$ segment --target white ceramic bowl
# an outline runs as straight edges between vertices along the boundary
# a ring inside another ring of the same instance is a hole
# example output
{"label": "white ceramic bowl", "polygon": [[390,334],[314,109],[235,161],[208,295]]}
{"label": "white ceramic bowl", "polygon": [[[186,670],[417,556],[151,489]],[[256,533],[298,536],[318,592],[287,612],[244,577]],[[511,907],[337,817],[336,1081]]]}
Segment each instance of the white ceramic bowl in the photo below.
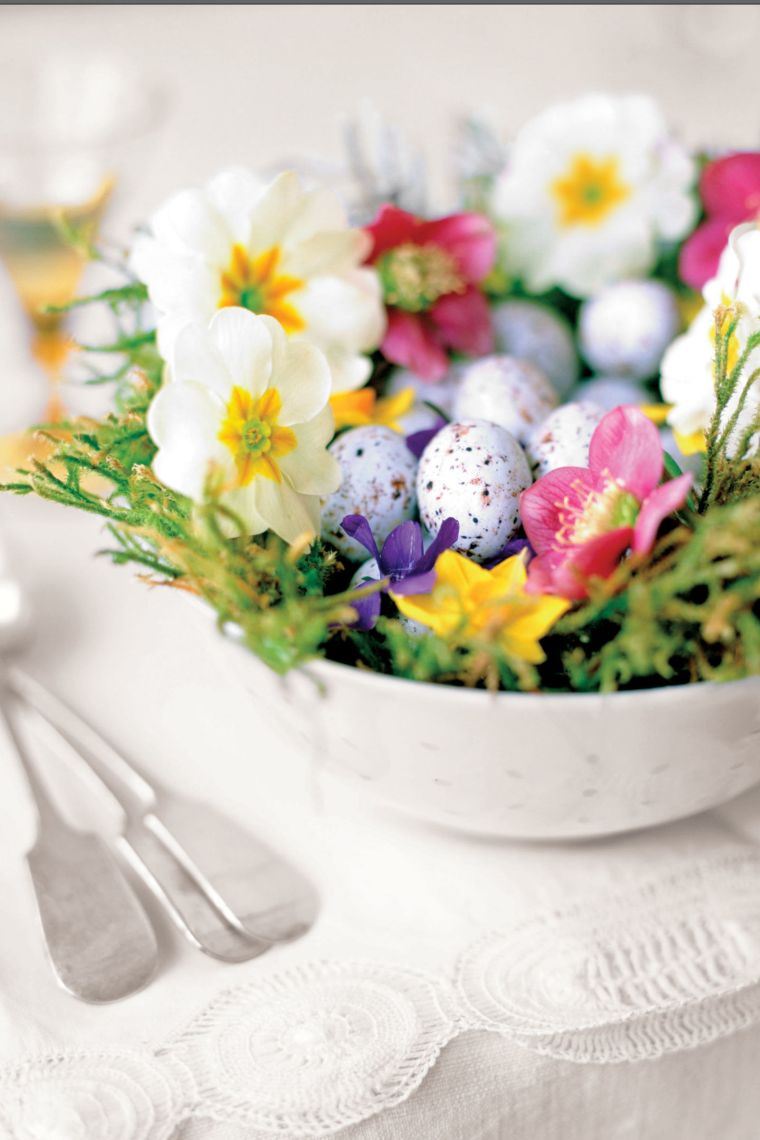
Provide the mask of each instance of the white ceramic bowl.
{"label": "white ceramic bowl", "polygon": [[471,832],[517,838],[587,837],[641,828],[692,814],[729,800],[760,780],[760,677],[724,684],[702,684],[605,695],[497,694],[408,681],[321,661],[279,679],[246,649],[229,640],[225,653],[236,654],[235,669],[255,699],[257,715],[274,716],[329,768],[362,785],[381,800],[414,817]]}

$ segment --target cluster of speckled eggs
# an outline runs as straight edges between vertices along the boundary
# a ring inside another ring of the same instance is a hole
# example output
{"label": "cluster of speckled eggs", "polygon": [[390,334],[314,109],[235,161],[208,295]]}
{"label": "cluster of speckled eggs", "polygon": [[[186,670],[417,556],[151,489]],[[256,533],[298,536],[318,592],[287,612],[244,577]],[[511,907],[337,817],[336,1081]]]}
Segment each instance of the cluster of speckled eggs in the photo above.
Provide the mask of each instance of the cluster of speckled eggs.
{"label": "cluster of speckled eggs", "polygon": [[346,514],[364,514],[380,544],[399,523],[417,517],[432,536],[447,516],[457,518],[460,530],[456,549],[481,564],[495,558],[520,529],[519,496],[535,479],[560,466],[586,466],[591,435],[607,410],[620,404],[652,401],[644,382],[655,374],[664,350],[679,330],[679,316],[673,292],[657,281],[632,281],[615,284],[580,307],[578,337],[581,354],[598,375],[579,382],[579,359],[571,326],[558,312],[530,299],[504,302],[493,311],[497,353],[453,367],[443,381],[430,386],[402,369],[391,378],[390,393],[413,386],[419,399],[402,423],[406,434],[435,427],[441,420],[431,403],[451,420],[433,435],[418,461],[401,434],[381,426],[360,427],[341,433],[329,447],[344,473],[341,486],[323,505],[322,533],[348,560],[366,560],[366,550],[344,533],[341,523]]}

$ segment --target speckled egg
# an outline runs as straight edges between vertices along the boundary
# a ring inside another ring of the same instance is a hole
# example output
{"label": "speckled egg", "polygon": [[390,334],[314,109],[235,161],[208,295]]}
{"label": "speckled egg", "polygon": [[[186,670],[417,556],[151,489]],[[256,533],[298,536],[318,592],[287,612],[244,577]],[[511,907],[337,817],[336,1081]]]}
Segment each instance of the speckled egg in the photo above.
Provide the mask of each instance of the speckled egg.
{"label": "speckled egg", "polygon": [[328,448],[340,465],[342,473],[341,487],[324,503],[322,514],[322,537],[336,547],[345,556],[355,561],[366,558],[366,548],[343,533],[341,521],[347,514],[360,513],[368,519],[377,542],[381,544],[396,525],[413,517],[415,510],[415,480],[417,461],[407,447],[402,436],[388,428],[379,426],[366,426],[353,429],[340,435]]}
{"label": "speckled egg", "polygon": [[542,422],[558,403],[557,393],[542,371],[529,362],[505,355],[492,355],[466,366],[454,406],[455,420],[478,419],[486,420],[503,428],[523,443],[529,439],[538,424]]}
{"label": "speckled egg", "polygon": [[639,382],[619,376],[595,376],[579,383],[570,395],[573,401],[593,402],[608,411],[625,404],[653,403],[653,396],[646,386]]}
{"label": "speckled egg", "polygon": [[554,310],[538,302],[520,299],[503,302],[493,309],[492,314],[496,345],[499,351],[535,364],[545,374],[560,396],[566,396],[578,379],[579,363],[572,329],[568,321]]}
{"label": "speckled egg", "polygon": [[600,405],[584,401],[567,403],[554,410],[537,429],[526,447],[526,451],[535,479],[557,468],[567,466],[587,466],[590,440],[596,427],[606,412]]}
{"label": "speckled egg", "polygon": [[664,283],[652,280],[619,282],[605,288],[596,296],[584,302],[579,313],[579,339],[581,351],[591,367],[599,371],[644,380],[656,373],[665,350],[678,333],[680,321],[675,295]]}
{"label": "speckled egg", "polygon": [[459,523],[460,531],[456,549],[477,561],[484,561],[498,553],[519,528],[519,496],[532,482],[529,464],[522,448],[514,435],[496,424],[476,419],[448,424],[430,441],[421,458],[417,476],[417,494],[422,522],[431,533],[436,533],[445,518],[454,517]]}
{"label": "speckled egg", "polygon": [[446,416],[451,416],[453,412],[454,399],[462,378],[463,365],[452,365],[441,380],[433,383],[425,381],[408,369],[395,369],[387,384],[385,392],[389,395],[394,395],[410,387],[414,389],[419,402],[430,401],[443,411]]}
{"label": "speckled egg", "polygon": [[349,582],[349,589],[353,589],[359,586],[366,579],[378,580],[380,576],[378,561],[373,557],[369,557],[356,569]]}

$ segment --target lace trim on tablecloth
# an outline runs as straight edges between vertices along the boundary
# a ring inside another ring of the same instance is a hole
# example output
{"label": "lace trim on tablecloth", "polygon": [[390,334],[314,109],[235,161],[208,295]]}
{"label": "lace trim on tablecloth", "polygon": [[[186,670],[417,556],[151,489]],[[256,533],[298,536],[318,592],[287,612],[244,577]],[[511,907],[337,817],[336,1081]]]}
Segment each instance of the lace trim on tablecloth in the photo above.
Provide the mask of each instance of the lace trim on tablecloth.
{"label": "lace trim on tablecloth", "polygon": [[760,853],[721,858],[592,904],[547,912],[514,928],[482,937],[462,954],[451,976],[437,978],[401,966],[330,961],[307,964],[222,993],[174,1039],[153,1048],[58,1052],[0,1070],[0,1140],[169,1140],[183,1121],[208,1120],[246,1128],[245,1136],[324,1137],[403,1101],[419,1086],[443,1047],[456,1035],[469,1030],[495,1031],[540,1054],[581,1062],[632,1061],[695,1047],[760,1022]]}

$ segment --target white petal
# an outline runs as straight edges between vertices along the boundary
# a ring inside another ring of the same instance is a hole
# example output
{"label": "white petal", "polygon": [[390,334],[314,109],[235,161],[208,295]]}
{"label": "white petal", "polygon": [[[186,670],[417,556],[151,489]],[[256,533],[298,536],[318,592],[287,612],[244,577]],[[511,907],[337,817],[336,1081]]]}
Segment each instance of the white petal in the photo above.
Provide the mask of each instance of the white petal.
{"label": "white petal", "polygon": [[319,530],[320,518],[319,498],[299,494],[290,488],[285,481],[278,483],[264,477],[257,477],[250,486],[253,491],[256,510],[272,530],[290,543],[306,533],[317,534]]}
{"label": "white petal", "polygon": [[302,191],[297,210],[292,216],[284,235],[284,244],[289,248],[297,245],[325,231],[337,231],[346,230],[348,224],[344,208],[334,192],[325,187],[307,192]]}
{"label": "white petal", "polygon": [[187,325],[178,333],[173,347],[171,373],[172,379],[183,382],[192,381],[202,384],[216,393],[224,402],[228,399],[232,386],[236,382],[227,363],[211,337],[208,326],[200,322],[194,322]]}
{"label": "white petal", "polygon": [[284,172],[272,181],[264,190],[252,209],[247,244],[249,249],[260,252],[282,244],[285,233],[301,207],[303,193],[297,175],[292,172]]}
{"label": "white petal", "polygon": [[170,380],[173,376],[173,370],[175,347],[180,334],[191,322],[187,315],[183,313],[161,315],[157,323],[156,329],[157,335],[157,345],[160,355],[167,362]]}
{"label": "white petal", "polygon": [[151,218],[151,229],[158,242],[174,252],[195,254],[217,265],[226,264],[229,260],[232,237],[231,232],[203,191],[195,189],[181,191],[168,200]]}
{"label": "white petal", "polygon": [[338,489],[342,476],[339,464],[326,449],[334,430],[332,413],[329,407],[308,423],[297,425],[294,430],[298,443],[297,448],[278,461],[286,479],[295,490],[304,494],[322,496],[331,494]]}
{"label": "white petal", "polygon": [[378,346],[385,331],[385,311],[381,300],[376,274],[370,270],[356,270],[352,274],[341,277],[328,276],[312,279],[300,293],[298,305],[300,312],[307,324],[308,337],[324,349],[338,346],[347,351],[369,352]]}
{"label": "white petal", "polygon": [[255,535],[266,531],[269,527],[268,522],[261,516],[256,507],[256,494],[254,489],[255,483],[246,487],[238,488],[226,493],[223,500],[225,505],[239,517],[243,525],[244,532],[250,535]]}
{"label": "white petal", "polygon": [[325,274],[340,275],[358,267],[366,255],[371,241],[362,230],[343,230],[316,234],[287,250],[286,255],[283,260],[283,271],[303,279]]}
{"label": "white petal", "polygon": [[278,365],[270,383],[279,390],[282,400],[282,408],[278,418],[284,426],[296,425],[312,419],[327,405],[331,388],[331,374],[326,358],[320,350],[308,343],[290,341]]}
{"label": "white petal", "polygon": [[157,478],[167,486],[196,500],[201,498],[210,463],[215,462],[229,466],[230,460],[229,452],[218,439],[217,435],[224,408],[222,401],[213,393],[199,384],[187,383],[173,383],[162,388],[151,403],[147,417],[148,432],[160,448],[153,462],[153,469]]}
{"label": "white petal", "polygon": [[372,363],[369,357],[354,353],[348,353],[336,347],[327,350],[326,355],[331,374],[333,393],[353,391],[364,386],[370,378],[372,371]]}
{"label": "white petal", "polygon": [[218,275],[199,257],[174,251],[152,238],[144,236],[136,240],[130,259],[130,266],[140,279],[147,286],[152,303],[162,312],[181,311],[190,315],[210,317],[216,307],[219,291]]}
{"label": "white petal", "polygon": [[253,173],[243,168],[233,168],[219,173],[207,185],[206,192],[217,213],[223,218],[234,241],[246,246],[250,236],[251,215],[258,201],[266,188],[266,183]]}
{"label": "white petal", "polygon": [[209,339],[223,360],[234,384],[244,388],[255,396],[261,395],[269,385],[272,366],[272,337],[266,320],[243,308],[232,307],[222,309],[214,316],[209,327]]}

